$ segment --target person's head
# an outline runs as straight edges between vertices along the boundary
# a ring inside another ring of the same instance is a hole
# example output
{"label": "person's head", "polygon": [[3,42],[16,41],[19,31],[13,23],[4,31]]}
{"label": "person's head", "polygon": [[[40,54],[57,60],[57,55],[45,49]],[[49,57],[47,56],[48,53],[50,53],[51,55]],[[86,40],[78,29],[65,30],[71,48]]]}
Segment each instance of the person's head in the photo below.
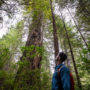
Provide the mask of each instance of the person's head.
{"label": "person's head", "polygon": [[60,52],[56,57],[56,63],[57,65],[62,63],[67,59],[67,55],[63,52]]}

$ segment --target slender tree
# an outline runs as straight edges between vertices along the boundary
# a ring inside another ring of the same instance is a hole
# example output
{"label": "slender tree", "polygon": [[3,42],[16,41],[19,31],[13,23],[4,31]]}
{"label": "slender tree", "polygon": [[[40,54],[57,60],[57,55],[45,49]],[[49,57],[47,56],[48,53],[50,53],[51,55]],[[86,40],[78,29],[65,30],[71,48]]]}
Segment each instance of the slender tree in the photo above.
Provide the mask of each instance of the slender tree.
{"label": "slender tree", "polygon": [[74,56],[73,51],[70,40],[68,34],[64,20],[63,16],[62,15],[62,11],[61,13],[60,6],[59,8],[61,15],[64,26],[65,32],[66,32],[66,36],[68,40],[68,43],[70,50],[73,63],[76,75],[78,84],[78,86],[81,90],[81,87],[82,89],[80,79],[76,65]]}
{"label": "slender tree", "polygon": [[66,7],[73,20],[77,29],[81,36],[87,48],[88,48],[88,44],[87,43],[80,30],[80,29],[77,24],[74,17],[72,15],[68,7]]}
{"label": "slender tree", "polygon": [[[66,44],[65,40],[63,40],[64,50],[68,57],[68,54]],[[67,65],[70,69],[69,59],[67,57]]]}
{"label": "slender tree", "polygon": [[58,41],[57,32],[56,26],[55,17],[53,10],[52,0],[50,0],[50,3],[52,16],[53,29],[54,42],[55,55],[55,57],[56,57],[59,51]]}

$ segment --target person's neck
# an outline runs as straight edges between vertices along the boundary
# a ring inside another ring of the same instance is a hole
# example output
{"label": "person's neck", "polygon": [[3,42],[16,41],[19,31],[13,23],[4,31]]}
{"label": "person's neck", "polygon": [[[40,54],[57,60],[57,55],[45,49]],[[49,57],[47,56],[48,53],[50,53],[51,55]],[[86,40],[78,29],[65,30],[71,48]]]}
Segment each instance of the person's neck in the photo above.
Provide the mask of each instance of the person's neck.
{"label": "person's neck", "polygon": [[56,65],[62,64],[62,62],[60,62]]}

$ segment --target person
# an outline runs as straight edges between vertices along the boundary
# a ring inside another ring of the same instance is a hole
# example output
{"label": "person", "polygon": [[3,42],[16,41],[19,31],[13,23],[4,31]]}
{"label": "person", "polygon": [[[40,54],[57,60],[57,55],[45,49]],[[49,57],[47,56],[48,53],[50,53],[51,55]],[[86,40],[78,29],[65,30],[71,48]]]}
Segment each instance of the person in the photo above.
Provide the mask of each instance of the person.
{"label": "person", "polygon": [[62,63],[67,59],[67,55],[65,53],[61,52],[56,56],[55,62],[56,60],[56,65],[54,75],[53,73],[52,84],[52,90],[70,90],[70,73],[69,69]]}

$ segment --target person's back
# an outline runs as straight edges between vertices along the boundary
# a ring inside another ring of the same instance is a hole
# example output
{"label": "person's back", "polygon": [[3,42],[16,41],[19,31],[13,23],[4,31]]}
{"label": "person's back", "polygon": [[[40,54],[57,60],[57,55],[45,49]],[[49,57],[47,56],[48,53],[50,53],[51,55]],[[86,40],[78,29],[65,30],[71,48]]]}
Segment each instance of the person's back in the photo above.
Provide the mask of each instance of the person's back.
{"label": "person's back", "polygon": [[65,54],[61,52],[60,54],[59,52],[59,54],[56,58],[57,63],[56,61],[57,66],[55,67],[55,71],[53,75],[52,82],[52,90],[70,90],[70,72],[68,68],[63,64],[61,63],[64,62],[67,58],[66,54]]}

